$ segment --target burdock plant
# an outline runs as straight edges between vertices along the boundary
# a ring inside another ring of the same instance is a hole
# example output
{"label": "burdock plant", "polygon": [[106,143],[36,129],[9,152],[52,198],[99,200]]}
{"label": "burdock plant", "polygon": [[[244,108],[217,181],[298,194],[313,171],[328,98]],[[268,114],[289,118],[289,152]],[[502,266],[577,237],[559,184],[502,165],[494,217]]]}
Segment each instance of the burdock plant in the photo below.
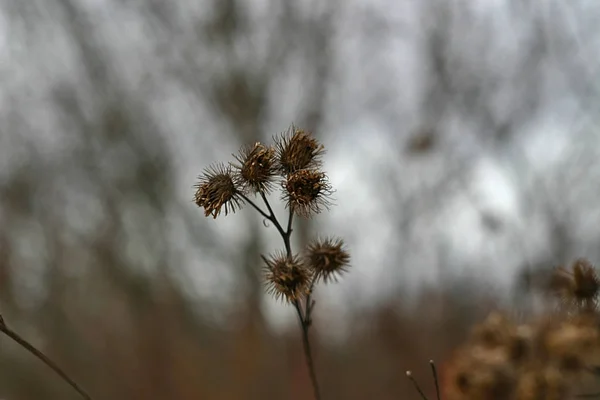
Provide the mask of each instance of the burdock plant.
{"label": "burdock plant", "polygon": [[[315,303],[312,294],[317,281],[328,283],[335,280],[348,269],[350,257],[341,238],[316,238],[299,254],[292,251],[291,240],[294,215],[307,219],[329,208],[332,189],[327,176],[321,169],[324,147],[308,132],[293,126],[274,139],[274,145],[270,146],[258,142],[253,145],[244,147],[234,156],[235,161],[226,165],[221,163],[208,167],[199,178],[194,198],[196,205],[204,210],[204,215],[215,218],[223,212],[227,215],[248,204],[275,227],[283,240],[284,250],[263,257],[267,293],[293,306],[296,311],[300,325],[306,361],[316,400],[321,398],[318,381],[316,376],[309,335]],[[279,188],[288,213],[287,222],[284,226],[276,216],[267,197],[275,188]],[[257,204],[256,198],[261,198],[266,210]]]}
{"label": "burdock plant", "polygon": [[[600,398],[600,393],[579,393],[578,386],[590,378],[598,378],[600,374],[600,280],[597,269],[586,259],[577,259],[569,266],[558,267],[540,289],[550,295],[549,300],[557,306],[550,314],[538,316],[530,321],[518,322],[499,312],[493,312],[484,321],[473,328],[468,340],[456,352],[446,365],[444,391],[447,400],[476,400],[499,399],[529,400],[548,399],[565,400],[577,398]],[[428,399],[409,371],[407,375],[423,400]],[[436,387],[437,400],[441,399],[436,370],[431,361]]]}

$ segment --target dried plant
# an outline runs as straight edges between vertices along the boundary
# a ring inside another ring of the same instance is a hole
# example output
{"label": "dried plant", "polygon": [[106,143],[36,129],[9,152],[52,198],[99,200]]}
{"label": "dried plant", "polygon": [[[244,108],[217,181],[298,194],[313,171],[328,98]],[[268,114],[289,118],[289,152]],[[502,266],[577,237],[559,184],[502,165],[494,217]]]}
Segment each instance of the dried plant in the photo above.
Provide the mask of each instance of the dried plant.
{"label": "dried plant", "polygon": [[278,168],[281,174],[285,176],[304,169],[317,169],[321,167],[322,163],[321,158],[325,151],[324,146],[317,141],[309,132],[297,128],[292,125],[287,131],[274,140],[277,151]]}
{"label": "dried plant", "polygon": [[600,280],[596,271],[592,264],[588,261],[583,259],[577,259],[571,266],[571,268],[560,267],[556,269],[550,280],[550,288],[559,300],[564,308],[577,310],[581,309],[596,310],[598,306],[598,299],[600,292]]}
{"label": "dried plant", "polygon": [[93,398],[80,386],[62,369],[58,365],[42,352],[9,327],[4,320],[4,319],[0,314],[0,332],[1,332],[36,357],[57,374],[69,385],[84,398],[90,400]]}
{"label": "dried plant", "polygon": [[[260,143],[242,148],[229,165],[219,164],[210,167],[199,177],[194,198],[195,203],[204,210],[205,216],[218,217],[223,209],[226,216],[247,203],[263,217],[271,222],[283,239],[284,250],[263,257],[267,292],[276,299],[293,305],[298,316],[301,330],[304,351],[315,399],[322,399],[316,374],[309,335],[315,303],[313,297],[314,287],[319,280],[328,283],[335,280],[349,268],[350,256],[341,239],[337,238],[317,239],[310,243],[302,254],[292,252],[291,240],[294,216],[310,218],[331,206],[330,198],[333,191],[326,174],[321,170],[324,147],[309,132],[292,126],[286,132],[275,138],[273,147]],[[285,227],[276,216],[267,196],[276,186],[276,179],[280,179],[281,197],[288,211],[287,223]],[[260,197],[266,209],[262,208],[249,196]]]}
{"label": "dried plant", "polygon": [[323,172],[316,170],[301,169],[289,174],[283,183],[284,188],[283,199],[286,202],[289,209],[298,215],[307,218],[322,211],[322,208],[328,208],[329,204],[329,196],[331,193],[331,187],[328,182],[327,177]]}
{"label": "dried plant", "polygon": [[215,218],[220,215],[222,207],[226,216],[230,212],[232,213],[241,206],[241,193],[230,166],[226,166],[222,164],[217,164],[206,169],[200,177],[198,182],[194,200],[198,207],[204,208],[205,216],[211,215]]}
{"label": "dried plant", "polygon": [[[503,314],[496,312],[489,315],[485,321],[474,327],[468,340],[456,353],[448,368],[445,395],[450,400],[510,399],[523,400],[551,399],[562,400],[578,397],[596,397],[600,394],[577,394],[577,387],[587,377],[600,375],[600,314],[598,304],[600,285],[597,271],[588,260],[578,259],[569,267],[556,268],[546,286],[546,293],[550,293],[558,302],[559,307],[556,311],[524,324],[518,324]],[[413,379],[414,383],[422,397],[426,397]]]}
{"label": "dried plant", "polygon": [[273,187],[273,181],[277,174],[277,169],[275,153],[275,149],[257,142],[252,146],[246,146],[242,148],[237,156],[235,157],[239,164],[234,165],[238,173],[237,180],[244,191],[255,193],[269,193]]}
{"label": "dried plant", "polygon": [[310,284],[312,277],[310,271],[298,256],[294,255],[288,257],[283,251],[279,254],[272,255],[268,258],[262,257],[266,265],[265,274],[268,287],[268,292],[277,299],[281,298],[290,303],[292,303],[301,299],[308,294]]}
{"label": "dried plant", "polygon": [[308,245],[306,249],[306,263],[313,271],[317,280],[322,278],[326,282],[333,280],[337,280],[337,277],[346,271],[349,263],[349,253],[345,250],[343,241],[338,238],[327,238],[325,239],[319,239],[315,240]]}
{"label": "dried plant", "polygon": [[[437,370],[434,360],[429,361],[434,381],[435,385],[436,393],[436,399],[441,400],[441,393],[439,383],[439,379]],[[419,394],[423,400],[429,400],[425,394],[422,389],[413,376],[411,371],[406,371],[406,375],[413,385],[415,389]]]}

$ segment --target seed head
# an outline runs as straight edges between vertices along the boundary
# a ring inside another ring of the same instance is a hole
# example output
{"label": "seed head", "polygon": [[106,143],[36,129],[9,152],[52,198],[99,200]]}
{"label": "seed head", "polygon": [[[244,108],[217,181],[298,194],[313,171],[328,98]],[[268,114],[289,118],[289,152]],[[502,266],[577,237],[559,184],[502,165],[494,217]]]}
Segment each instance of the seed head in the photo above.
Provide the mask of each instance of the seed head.
{"label": "seed head", "polygon": [[304,265],[298,256],[287,257],[284,253],[276,253],[268,258],[261,256],[266,265],[265,269],[267,285],[268,287],[267,291],[277,299],[283,299],[288,302],[292,302],[301,298],[308,292],[312,276],[311,272]]}
{"label": "seed head", "polygon": [[588,261],[584,259],[578,259],[572,265],[570,269],[563,267],[557,269],[551,279],[551,288],[563,302],[566,306],[575,306],[581,309],[587,310],[596,309],[598,298],[600,294],[600,280],[592,264]]}
{"label": "seed head", "polygon": [[241,200],[232,173],[231,168],[222,164],[216,164],[207,168],[199,178],[199,182],[195,187],[197,188],[194,199],[195,202],[198,207],[204,208],[205,216],[212,215],[214,219],[220,214],[222,207],[226,216],[230,212],[234,213],[236,209],[241,208]]}
{"label": "seed head", "polygon": [[510,399],[523,400],[552,399],[561,400],[570,398],[576,385],[597,365],[600,358],[600,316],[595,312],[573,314],[561,313],[544,317],[539,321],[522,325],[518,325],[498,313],[491,314],[483,323],[476,327],[470,339],[453,358],[447,370],[447,381],[448,399]]}
{"label": "seed head", "polygon": [[317,279],[322,278],[326,283],[330,280],[337,280],[337,276],[347,271],[350,255],[344,247],[343,239],[332,239],[328,238],[323,240],[317,239],[308,245],[306,251],[306,263],[309,268],[313,270]]}
{"label": "seed head", "polygon": [[292,126],[288,131],[275,140],[277,151],[277,158],[279,162],[279,170],[282,175],[287,175],[302,169],[312,169],[320,167],[321,163],[320,157],[325,153],[324,146],[319,143],[310,133]]}
{"label": "seed head", "polygon": [[243,147],[240,151],[238,155],[234,156],[240,164],[234,166],[237,171],[237,178],[244,189],[256,193],[267,193],[272,189],[273,183],[273,178],[276,172],[275,148],[258,143],[253,144],[255,145]]}
{"label": "seed head", "polygon": [[300,170],[291,173],[283,183],[284,187],[284,199],[289,207],[297,214],[307,218],[314,214],[320,213],[323,207],[328,208],[330,204],[328,197],[332,194],[332,188],[328,181],[326,174],[317,170]]}
{"label": "seed head", "polygon": [[562,372],[576,375],[586,371],[588,367],[596,363],[600,354],[600,336],[598,315],[590,313],[584,313],[560,318],[556,317],[541,325],[539,331],[539,348],[543,351],[541,356],[554,362]]}
{"label": "seed head", "polygon": [[564,374],[555,365],[546,365],[526,371],[520,378],[516,398],[520,400],[560,400],[572,398],[569,383]]}
{"label": "seed head", "polygon": [[518,363],[528,356],[530,351],[530,330],[523,326],[518,326],[501,313],[493,312],[480,324],[474,328],[471,335],[470,344],[491,350],[495,349],[502,350],[505,354],[508,360],[514,363]]}
{"label": "seed head", "polygon": [[506,358],[504,353],[498,349],[487,349],[469,346],[462,349],[457,358],[451,362],[447,371],[447,395],[450,400],[482,400],[495,399],[499,400],[510,399],[516,388],[518,376],[516,369]]}

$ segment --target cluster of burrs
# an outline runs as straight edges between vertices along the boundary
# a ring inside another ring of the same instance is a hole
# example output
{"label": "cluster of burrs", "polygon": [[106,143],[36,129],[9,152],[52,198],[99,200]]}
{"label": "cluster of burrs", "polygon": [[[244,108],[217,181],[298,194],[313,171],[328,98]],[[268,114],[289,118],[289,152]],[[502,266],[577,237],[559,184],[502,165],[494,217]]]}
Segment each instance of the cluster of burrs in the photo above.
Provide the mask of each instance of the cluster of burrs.
{"label": "cluster of burrs", "polygon": [[[291,242],[294,216],[309,218],[329,208],[333,191],[327,176],[322,169],[322,159],[325,149],[309,132],[293,126],[284,133],[274,138],[274,145],[267,145],[259,142],[242,148],[229,164],[219,163],[207,168],[199,178],[194,198],[196,205],[204,210],[205,216],[215,218],[221,214],[233,213],[247,203],[276,228],[283,240],[285,249],[263,257],[267,292],[293,305],[297,312],[302,330],[305,353],[317,400],[320,396],[314,369],[308,336],[308,330],[312,322],[312,315],[315,303],[312,297],[314,286],[320,281],[327,283],[334,280],[349,267],[350,256],[341,239],[332,237],[318,238],[308,244],[302,253],[293,253]],[[287,224],[282,224],[275,214],[268,198],[276,188],[280,190],[280,198],[284,203],[288,213]],[[261,200],[265,208],[258,205]]]}

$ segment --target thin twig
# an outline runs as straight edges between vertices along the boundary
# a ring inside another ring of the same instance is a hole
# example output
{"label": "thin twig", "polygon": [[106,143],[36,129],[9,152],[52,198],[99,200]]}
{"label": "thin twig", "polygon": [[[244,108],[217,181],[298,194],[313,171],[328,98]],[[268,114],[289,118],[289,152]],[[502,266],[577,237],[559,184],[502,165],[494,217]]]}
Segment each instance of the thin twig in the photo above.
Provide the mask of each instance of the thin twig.
{"label": "thin twig", "polygon": [[296,300],[293,302],[295,309],[296,309],[300,325],[303,326],[304,324],[305,319],[304,316],[302,309],[298,300]]}
{"label": "thin twig", "polygon": [[265,194],[262,192],[260,192],[260,194],[271,216],[276,219],[275,216],[274,212],[267,199]]}
{"label": "thin twig", "polygon": [[272,219],[273,217],[268,215],[250,199],[245,195],[242,193],[240,193],[240,196],[248,203],[254,208],[264,217],[267,219],[272,221]]}
{"label": "thin twig", "polygon": [[264,193],[262,191],[260,194],[270,214],[267,218],[273,223],[278,231],[282,237],[286,246],[287,257],[291,257],[290,234],[284,231],[281,225],[276,217],[274,212]]}
{"label": "thin twig", "polygon": [[[313,389],[315,400],[321,400],[320,390],[315,370],[312,354],[309,337],[309,325],[306,319],[301,319],[301,329],[302,333],[303,345],[305,356],[306,362],[308,367],[310,378],[312,382]],[[302,315],[301,307],[298,301],[295,301],[294,304],[296,308],[298,315]]]}
{"label": "thin twig", "polygon": [[76,391],[84,398],[90,400],[93,398],[88,394],[55,363],[41,351],[36,348],[14,331],[7,327],[1,316],[0,317],[0,331],[36,357],[56,373]]}
{"label": "thin twig", "polygon": [[305,304],[305,309],[306,323],[309,325],[313,324],[312,323],[312,313],[315,302],[312,298],[312,295],[317,278],[316,274],[312,280],[310,284]]}
{"label": "thin twig", "polygon": [[423,400],[428,400],[427,396],[424,393],[412,375],[411,371],[406,371],[406,375],[413,384],[415,388],[421,396]]}
{"label": "thin twig", "polygon": [[292,223],[294,214],[293,212],[293,208],[290,204],[289,209],[288,223],[286,233],[287,235],[291,235],[292,231]]}
{"label": "thin twig", "polygon": [[[309,328],[311,324],[311,319],[310,314],[312,310],[309,292],[306,301],[304,313],[299,299],[293,302],[298,316],[302,334],[303,346],[307,365],[314,392],[315,400],[321,400],[320,391],[313,360],[309,337]],[[287,229],[284,231],[275,214],[265,194],[262,191],[260,194],[270,214],[269,216],[265,213],[246,197],[245,199],[258,210],[268,219],[273,223],[283,239],[286,250],[286,254],[288,258],[292,257],[291,239],[293,216],[293,210],[290,206]],[[313,281],[310,288],[312,292]]]}
{"label": "thin twig", "polygon": [[437,400],[441,400],[440,390],[439,385],[439,381],[438,376],[437,369],[433,360],[431,360],[429,361],[432,371],[432,372],[434,379],[436,391],[436,394]]}

